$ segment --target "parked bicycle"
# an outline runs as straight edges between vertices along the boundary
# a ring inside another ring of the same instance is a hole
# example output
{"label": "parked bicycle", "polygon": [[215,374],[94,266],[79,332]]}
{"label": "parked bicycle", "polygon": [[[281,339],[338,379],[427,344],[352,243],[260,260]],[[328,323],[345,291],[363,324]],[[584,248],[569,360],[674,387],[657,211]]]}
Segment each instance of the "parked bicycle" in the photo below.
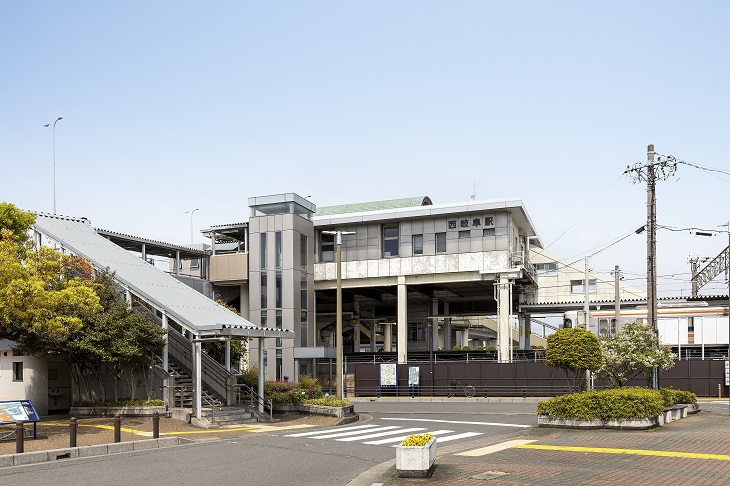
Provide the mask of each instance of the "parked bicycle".
{"label": "parked bicycle", "polygon": [[457,394],[463,393],[467,397],[475,397],[475,387],[467,384],[467,383],[462,384],[459,380],[452,380],[448,388],[447,393],[449,399]]}

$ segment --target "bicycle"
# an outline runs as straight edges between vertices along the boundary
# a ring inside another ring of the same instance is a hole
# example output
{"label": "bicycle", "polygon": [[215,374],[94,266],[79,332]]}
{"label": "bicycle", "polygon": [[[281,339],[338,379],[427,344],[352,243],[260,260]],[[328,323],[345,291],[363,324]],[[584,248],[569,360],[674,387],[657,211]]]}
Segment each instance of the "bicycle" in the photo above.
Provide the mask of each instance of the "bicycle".
{"label": "bicycle", "polygon": [[466,397],[475,397],[475,387],[467,384],[467,383],[462,384],[457,380],[452,380],[448,388],[447,393],[448,397],[450,398],[454,396],[458,393],[463,392]]}

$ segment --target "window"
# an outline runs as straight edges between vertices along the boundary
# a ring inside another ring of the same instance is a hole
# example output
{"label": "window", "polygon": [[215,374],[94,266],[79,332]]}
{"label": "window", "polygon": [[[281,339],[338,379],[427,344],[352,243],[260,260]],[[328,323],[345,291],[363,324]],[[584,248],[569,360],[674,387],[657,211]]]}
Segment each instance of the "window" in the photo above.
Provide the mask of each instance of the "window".
{"label": "window", "polygon": [[[282,329],[283,327],[283,317],[282,310],[277,310],[275,320],[276,318],[275,325],[277,329]],[[275,343],[276,348],[281,348],[283,345],[283,338],[279,337],[277,337]]]}
{"label": "window", "polygon": [[260,269],[267,269],[267,237],[266,233],[261,233],[260,238]]}
{"label": "window", "polygon": [[282,234],[280,230],[275,233],[275,268],[282,268]]}
{"label": "window", "polygon": [[275,273],[275,307],[279,309],[282,307],[282,273],[279,269]]}
{"label": "window", "polygon": [[308,318],[307,311],[301,311],[300,322],[300,347],[307,347],[308,343]]}
{"label": "window", "polygon": [[398,224],[386,224],[383,228],[383,257],[394,257],[398,256],[399,238],[399,228]]}
{"label": "window", "polygon": [[308,309],[308,292],[307,294],[308,287],[308,283],[306,274],[302,274],[300,286],[300,296],[301,300],[300,307],[303,311]]}
{"label": "window", "polygon": [[[584,280],[570,280],[571,289],[571,293],[585,293],[584,284]],[[596,292],[596,279],[589,279],[589,292]]]}
{"label": "window", "polygon": [[22,382],[23,380],[23,362],[13,362],[13,381],[18,382]]}
{"label": "window", "polygon": [[307,260],[307,238],[305,234],[300,234],[300,264],[302,269],[306,269],[308,261]]}
{"label": "window", "polygon": [[436,233],[436,252],[439,253],[445,253],[446,251],[446,233]]}
{"label": "window", "polygon": [[267,310],[262,310],[261,313],[261,321],[260,325],[263,327],[266,327],[267,325],[268,320],[267,317]]}
{"label": "window", "polygon": [[408,323],[408,342],[426,342],[426,333],[427,331],[425,323]]}
{"label": "window", "polygon": [[323,262],[333,262],[335,253],[335,234],[329,234],[321,233],[321,253],[322,251],[321,260]]}
{"label": "window", "polygon": [[414,255],[419,254],[423,254],[423,235],[421,234],[419,235],[413,235],[412,239],[413,247],[413,253]]}
{"label": "window", "polygon": [[267,277],[266,273],[261,273],[261,286],[260,290],[261,294],[261,309],[266,309],[267,307]]}
{"label": "window", "polygon": [[551,262],[549,263],[539,263],[535,264],[535,267],[537,275],[553,275],[557,274],[557,262]]}
{"label": "window", "polygon": [[195,258],[190,260],[190,268],[199,268],[199,259]]}
{"label": "window", "polygon": [[490,236],[494,236],[496,235],[495,228],[487,228],[483,229],[483,236],[485,237]]}
{"label": "window", "polygon": [[461,230],[463,231],[459,231],[459,238],[469,238],[471,233],[470,230]]}

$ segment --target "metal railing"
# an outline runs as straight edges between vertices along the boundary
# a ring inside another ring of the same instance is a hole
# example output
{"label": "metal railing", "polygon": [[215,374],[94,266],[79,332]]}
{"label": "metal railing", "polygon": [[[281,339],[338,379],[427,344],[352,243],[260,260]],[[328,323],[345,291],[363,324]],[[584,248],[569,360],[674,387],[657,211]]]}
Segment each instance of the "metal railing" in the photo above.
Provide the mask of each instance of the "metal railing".
{"label": "metal railing", "polygon": [[[261,396],[251,387],[245,384],[236,384],[231,387],[233,387],[235,399],[238,406],[246,406],[249,411],[250,411],[263,421],[273,422],[273,403],[272,399],[266,400]],[[260,408],[266,410],[268,405],[269,414],[268,417],[259,410]]]}
{"label": "metal railing", "polygon": [[510,385],[498,385],[492,386],[474,385],[468,381],[460,381],[458,385],[448,384],[449,385],[384,387],[378,386],[357,386],[348,392],[360,397],[385,397],[389,396],[398,397],[415,397],[422,396],[450,398],[472,398],[476,399],[494,397],[515,397],[519,398],[557,396],[570,393],[570,387],[557,385],[534,385],[530,386]]}

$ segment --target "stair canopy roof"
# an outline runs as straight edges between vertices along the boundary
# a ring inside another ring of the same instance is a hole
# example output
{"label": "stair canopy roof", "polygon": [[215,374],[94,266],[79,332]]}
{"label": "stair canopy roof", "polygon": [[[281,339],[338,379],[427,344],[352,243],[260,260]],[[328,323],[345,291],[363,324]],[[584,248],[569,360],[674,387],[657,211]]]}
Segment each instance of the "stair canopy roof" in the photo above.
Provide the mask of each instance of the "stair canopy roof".
{"label": "stair canopy roof", "polygon": [[269,337],[294,338],[294,332],[290,330],[262,327],[254,324],[219,304],[100,235],[85,218],[78,219],[41,213],[37,215],[34,229],[54,241],[73,254],[88,259],[96,269],[106,269],[115,272],[115,280],[131,292],[162,312],[179,324],[202,338],[217,337]]}

